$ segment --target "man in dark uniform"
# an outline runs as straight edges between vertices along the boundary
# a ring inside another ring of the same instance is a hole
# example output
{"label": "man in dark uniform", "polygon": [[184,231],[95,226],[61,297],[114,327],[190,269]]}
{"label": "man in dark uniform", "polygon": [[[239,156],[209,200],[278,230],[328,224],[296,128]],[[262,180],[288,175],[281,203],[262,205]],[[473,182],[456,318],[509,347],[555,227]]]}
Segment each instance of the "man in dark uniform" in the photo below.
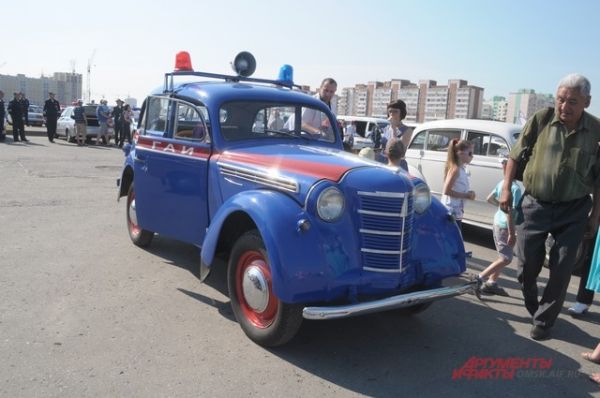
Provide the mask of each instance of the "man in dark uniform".
{"label": "man in dark uniform", "polygon": [[122,121],[123,105],[123,101],[119,99],[116,99],[117,106],[113,108],[112,113],[114,126],[115,142],[116,146],[120,142],[122,133]]}
{"label": "man in dark uniform", "polygon": [[25,122],[25,125],[30,126],[28,116],[29,109],[30,105],[29,100],[28,100],[23,92],[20,92],[20,102],[22,109],[23,114],[23,118]]}
{"label": "man in dark uniform", "polygon": [[4,92],[0,90],[0,142],[4,142],[5,138],[4,126],[5,116],[5,107],[4,96]]}
{"label": "man in dark uniform", "polygon": [[49,92],[49,99],[45,101],[43,111],[44,116],[47,129],[48,140],[53,143],[56,134],[57,120],[60,114],[60,106],[59,102],[54,99],[55,95],[53,92]]}
{"label": "man in dark uniform", "polygon": [[8,111],[11,116],[12,120],[13,130],[13,137],[15,142],[19,142],[19,136],[21,141],[27,142],[28,140],[26,139],[23,121],[23,115],[22,106],[20,102],[20,94],[15,92],[13,100],[10,101],[8,107]]}

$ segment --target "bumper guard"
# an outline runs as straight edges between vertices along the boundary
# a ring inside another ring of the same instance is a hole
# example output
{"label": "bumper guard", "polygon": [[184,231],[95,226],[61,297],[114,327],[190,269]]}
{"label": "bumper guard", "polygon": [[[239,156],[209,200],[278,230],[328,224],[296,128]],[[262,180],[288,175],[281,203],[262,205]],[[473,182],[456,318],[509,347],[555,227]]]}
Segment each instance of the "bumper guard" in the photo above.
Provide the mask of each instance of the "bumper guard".
{"label": "bumper guard", "polygon": [[467,293],[471,291],[479,297],[479,292],[480,284],[477,279],[472,279],[465,284],[428,290],[414,292],[372,301],[340,306],[324,307],[305,307],[303,310],[303,318],[313,320],[325,320],[343,318],[379,312],[407,307],[448,298]]}

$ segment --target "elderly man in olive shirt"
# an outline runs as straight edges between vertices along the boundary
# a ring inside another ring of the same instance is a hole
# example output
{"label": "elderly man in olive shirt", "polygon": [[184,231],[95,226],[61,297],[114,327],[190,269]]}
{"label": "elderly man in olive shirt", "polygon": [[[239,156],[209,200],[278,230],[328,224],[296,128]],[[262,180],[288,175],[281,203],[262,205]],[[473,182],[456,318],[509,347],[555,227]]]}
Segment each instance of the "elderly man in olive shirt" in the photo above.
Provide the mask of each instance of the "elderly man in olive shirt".
{"label": "elderly man in olive shirt", "polygon": [[[526,124],[518,141],[511,151],[505,175],[500,205],[504,211],[508,211],[512,202],[510,187],[522,152],[526,147],[533,148],[523,175],[524,195],[522,200],[523,222],[517,226],[518,279],[521,284],[527,310],[533,316],[533,325],[530,334],[533,339],[541,340],[549,337],[549,332],[562,308],[579,244],[585,233],[590,235],[596,232],[600,217],[600,160],[599,156],[600,121],[583,110],[590,105],[591,85],[585,77],[573,73],[563,78],[559,83],[556,96],[555,108],[538,111]],[[545,242],[548,234],[552,234],[555,241],[550,253],[550,277],[538,302],[537,279],[545,259]],[[590,196],[593,192],[593,205]]]}

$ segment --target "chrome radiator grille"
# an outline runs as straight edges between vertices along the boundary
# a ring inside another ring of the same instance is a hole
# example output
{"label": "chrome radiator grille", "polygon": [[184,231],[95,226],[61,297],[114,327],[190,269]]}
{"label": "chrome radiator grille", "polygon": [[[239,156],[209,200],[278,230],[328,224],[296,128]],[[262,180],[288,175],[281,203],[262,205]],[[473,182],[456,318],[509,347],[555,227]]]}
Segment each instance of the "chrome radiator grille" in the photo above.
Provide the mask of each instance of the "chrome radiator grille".
{"label": "chrome radiator grille", "polygon": [[410,247],[410,234],[412,223],[412,196],[410,192],[405,193],[385,192],[368,192],[358,191],[359,205],[358,213],[360,222],[361,251],[363,267],[367,271],[386,272],[403,272],[406,259],[407,259]]}

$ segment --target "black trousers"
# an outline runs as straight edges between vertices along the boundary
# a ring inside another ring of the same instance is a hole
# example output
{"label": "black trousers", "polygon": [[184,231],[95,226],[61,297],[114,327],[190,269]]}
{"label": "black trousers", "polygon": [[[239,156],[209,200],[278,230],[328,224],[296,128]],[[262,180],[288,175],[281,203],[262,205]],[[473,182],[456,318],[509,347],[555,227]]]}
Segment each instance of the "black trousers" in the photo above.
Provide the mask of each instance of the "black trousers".
{"label": "black trousers", "polygon": [[120,121],[115,121],[114,124],[113,128],[114,130],[114,135],[115,145],[119,145],[120,139],[121,141],[122,129],[122,122]]}
{"label": "black trousers", "polygon": [[22,117],[13,117],[13,135],[14,141],[18,141],[20,136],[21,141],[22,140],[26,140],[25,132],[24,127],[24,123]]}
{"label": "black trousers", "polygon": [[56,133],[57,125],[57,121],[56,117],[49,116],[46,120],[47,134],[49,141],[53,141]]}
{"label": "black trousers", "polygon": [[121,135],[119,143],[119,147],[123,145],[125,140],[127,140],[127,142],[131,144],[132,143],[131,136],[130,123],[123,122],[122,127]]}
{"label": "black trousers", "polygon": [[[552,327],[562,308],[575,260],[576,253],[583,236],[592,204],[589,196],[567,202],[553,203],[539,201],[530,195],[525,193],[522,202],[524,221],[517,226],[517,239],[518,279],[521,284],[527,310],[532,316],[534,325],[548,328]],[[554,243],[550,252],[549,271],[550,275],[539,301],[538,296],[537,278],[541,270],[545,257],[545,242],[549,232],[554,237]]]}

